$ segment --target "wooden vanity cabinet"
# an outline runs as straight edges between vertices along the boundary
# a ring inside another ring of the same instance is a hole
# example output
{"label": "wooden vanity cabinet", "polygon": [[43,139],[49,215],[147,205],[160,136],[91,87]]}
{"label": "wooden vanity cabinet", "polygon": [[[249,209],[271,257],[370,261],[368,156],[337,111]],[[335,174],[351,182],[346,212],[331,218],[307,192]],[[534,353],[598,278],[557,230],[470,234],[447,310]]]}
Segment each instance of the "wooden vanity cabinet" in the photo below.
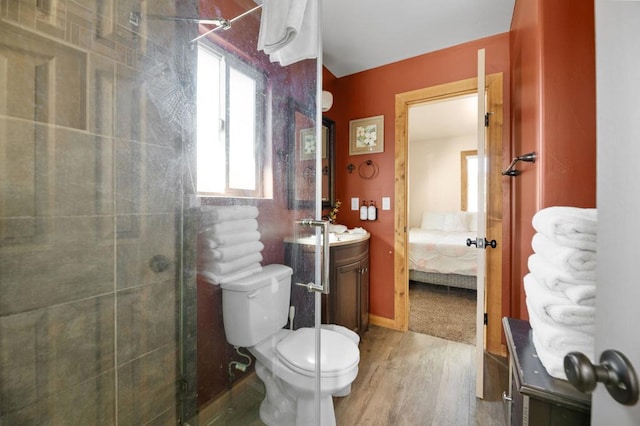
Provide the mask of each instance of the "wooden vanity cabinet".
{"label": "wooden vanity cabinet", "polygon": [[323,323],[338,324],[346,327],[360,334],[369,329],[369,241],[365,240],[355,243],[331,247],[330,264],[330,291],[328,295],[323,295]]}
{"label": "wooden vanity cabinet", "polygon": [[[369,240],[367,238],[352,242],[335,244],[330,245],[330,277],[329,281],[330,289],[329,294],[322,294],[322,323],[342,325],[361,335],[368,329],[369,323]],[[307,327],[314,327],[314,293],[310,292],[304,287],[294,284],[313,281],[314,247],[309,245],[285,242],[285,259],[287,264],[293,267],[294,271],[291,293],[291,303],[295,308],[294,328]]]}

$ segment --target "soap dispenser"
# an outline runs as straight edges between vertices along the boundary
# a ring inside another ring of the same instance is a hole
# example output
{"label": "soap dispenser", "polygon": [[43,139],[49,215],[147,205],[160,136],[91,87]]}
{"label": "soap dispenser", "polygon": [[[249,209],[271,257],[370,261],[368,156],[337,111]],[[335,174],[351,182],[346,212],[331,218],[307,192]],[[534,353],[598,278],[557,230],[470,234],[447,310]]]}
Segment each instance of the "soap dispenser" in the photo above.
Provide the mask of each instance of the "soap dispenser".
{"label": "soap dispenser", "polygon": [[375,203],[372,199],[368,207],[367,218],[367,219],[371,221],[372,220],[376,220],[377,218],[377,206],[376,208]]}
{"label": "soap dispenser", "polygon": [[366,204],[366,201],[363,200],[362,205],[360,208],[360,220],[367,220],[368,216],[368,208]]}

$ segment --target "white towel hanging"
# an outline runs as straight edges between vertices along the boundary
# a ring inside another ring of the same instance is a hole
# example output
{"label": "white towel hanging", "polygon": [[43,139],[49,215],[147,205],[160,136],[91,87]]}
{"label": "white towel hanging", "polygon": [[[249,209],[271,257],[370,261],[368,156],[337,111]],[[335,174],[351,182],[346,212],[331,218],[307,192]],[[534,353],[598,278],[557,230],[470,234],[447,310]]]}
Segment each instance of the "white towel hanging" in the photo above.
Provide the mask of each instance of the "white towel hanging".
{"label": "white towel hanging", "polygon": [[318,0],[264,0],[263,4],[260,31],[258,41],[258,49],[263,51],[269,55],[272,62],[279,62],[283,67],[299,61],[318,57],[319,38],[318,17]]}

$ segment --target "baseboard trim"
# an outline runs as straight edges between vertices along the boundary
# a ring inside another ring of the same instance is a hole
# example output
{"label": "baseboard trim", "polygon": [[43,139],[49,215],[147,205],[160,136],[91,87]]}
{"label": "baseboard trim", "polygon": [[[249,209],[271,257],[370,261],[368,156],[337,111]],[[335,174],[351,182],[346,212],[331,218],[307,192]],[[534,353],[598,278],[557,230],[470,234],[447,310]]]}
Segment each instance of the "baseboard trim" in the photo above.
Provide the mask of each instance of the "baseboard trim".
{"label": "baseboard trim", "polygon": [[388,318],[369,314],[369,323],[372,325],[378,326],[391,329],[396,330],[402,331],[395,326],[395,322],[394,319],[390,319]]}

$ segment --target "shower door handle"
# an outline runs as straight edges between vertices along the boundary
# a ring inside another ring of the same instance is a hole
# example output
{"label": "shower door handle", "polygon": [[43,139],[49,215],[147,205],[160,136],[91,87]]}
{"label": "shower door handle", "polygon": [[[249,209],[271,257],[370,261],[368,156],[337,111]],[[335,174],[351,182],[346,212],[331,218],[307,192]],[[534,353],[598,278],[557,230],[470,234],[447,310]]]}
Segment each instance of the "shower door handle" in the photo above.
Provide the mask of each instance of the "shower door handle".
{"label": "shower door handle", "polygon": [[327,221],[310,219],[303,219],[295,223],[304,227],[316,227],[320,229],[321,240],[322,242],[322,255],[318,266],[318,262],[316,262],[316,267],[320,267],[321,271],[321,284],[319,285],[312,282],[307,284],[297,283],[296,284],[306,287],[310,291],[316,291],[325,294],[329,294],[329,258],[330,254],[329,235],[329,222]]}

